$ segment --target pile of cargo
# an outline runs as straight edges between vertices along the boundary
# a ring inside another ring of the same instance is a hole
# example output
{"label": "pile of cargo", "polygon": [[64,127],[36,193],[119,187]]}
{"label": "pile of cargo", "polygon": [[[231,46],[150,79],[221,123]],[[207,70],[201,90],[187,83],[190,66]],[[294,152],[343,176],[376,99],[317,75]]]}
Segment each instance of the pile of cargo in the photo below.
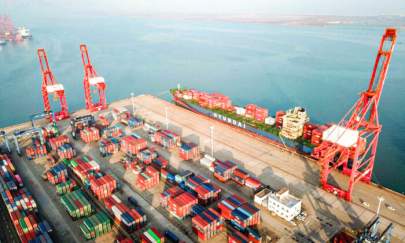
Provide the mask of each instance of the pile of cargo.
{"label": "pile of cargo", "polygon": [[63,195],[76,189],[77,188],[77,184],[76,181],[72,180],[67,180],[64,182],[60,183],[56,185],[56,191],[58,195]]}
{"label": "pile of cargo", "polygon": [[69,139],[67,135],[59,135],[61,136],[54,137],[49,139],[49,144],[53,151],[54,150],[55,150],[61,146],[67,143],[69,143]]}
{"label": "pile of cargo", "polygon": [[283,118],[286,113],[284,112],[286,111],[277,111],[276,114],[275,118],[276,120],[276,127],[279,129],[281,129],[283,125]]}
{"label": "pile of cargo", "polygon": [[228,243],[261,243],[262,238],[257,230],[256,230],[249,228],[248,228],[242,232],[238,229],[234,228],[232,228],[228,230]]}
{"label": "pile of cargo", "polygon": [[229,97],[219,93],[214,93],[210,94],[203,92],[195,90],[184,90],[180,96],[182,98],[188,100],[194,100],[198,102],[200,106],[209,108],[210,109],[216,109],[231,110],[232,108],[232,103],[230,98]]}
{"label": "pile of cargo", "polygon": [[203,204],[207,204],[208,203],[216,200],[219,199],[221,190],[218,186],[210,182],[210,180],[198,175],[193,175],[187,179],[185,185],[190,188],[197,194],[199,203]]}
{"label": "pile of cargo", "polygon": [[137,154],[137,158],[142,162],[147,165],[151,163],[152,161],[158,157],[158,155],[156,151],[154,149],[150,148],[147,148],[142,150]]}
{"label": "pile of cargo", "polygon": [[106,214],[102,212],[98,212],[98,213],[90,217],[86,218],[80,226],[80,228],[86,239],[87,240],[94,239],[102,235],[111,231],[112,227],[111,222],[107,215]]}
{"label": "pile of cargo", "polygon": [[314,124],[310,123],[305,123],[303,129],[303,139],[308,140],[310,141],[312,137],[313,130],[315,130],[318,126]]}
{"label": "pile of cargo", "polygon": [[280,134],[281,135],[289,139],[293,139],[294,140],[302,136],[303,134],[303,130],[304,124],[308,122],[309,118],[307,114],[305,109],[301,107],[296,107],[293,109],[288,110],[286,114],[283,117],[283,122]]}
{"label": "pile of cargo", "polygon": [[81,158],[77,158],[70,160],[64,160],[64,163],[71,168],[73,172],[83,183],[87,181],[88,178],[91,174],[100,170],[100,165],[89,156],[82,156]]}
{"label": "pile of cargo", "polygon": [[65,208],[71,217],[74,219],[80,218],[84,216],[89,216],[92,212],[92,206],[90,202],[88,201],[83,192],[80,189],[66,194],[61,197],[60,200],[62,204]]}
{"label": "pile of cargo", "polygon": [[207,154],[205,154],[203,158],[200,159],[200,163],[201,165],[206,167],[212,172],[214,172],[214,168],[216,159],[211,156]]}
{"label": "pile of cargo", "polygon": [[160,170],[160,174],[162,179],[167,181],[171,183],[174,183],[175,181],[175,174],[170,172],[166,169],[163,168]]}
{"label": "pile of cargo", "polygon": [[109,195],[110,197],[117,187],[117,182],[114,177],[108,174],[104,174],[98,173],[99,174],[89,176],[89,182],[91,191],[93,192],[96,197],[100,200],[109,197]]}
{"label": "pile of cargo", "polygon": [[188,192],[183,192],[178,195],[173,197],[169,197],[167,203],[168,207],[168,211],[174,216],[179,219],[182,219],[191,213],[191,208],[198,203],[198,199],[190,193]]}
{"label": "pile of cargo", "polygon": [[117,196],[113,195],[105,199],[104,202],[107,209],[109,209],[114,216],[114,221],[128,231],[132,232],[144,226],[147,222],[146,214],[138,207],[136,208],[130,208],[125,205]]}
{"label": "pile of cargo", "polygon": [[129,120],[131,117],[131,115],[129,111],[124,107],[118,107],[113,109],[112,114],[113,118],[119,122],[121,122],[123,124],[127,125]]}
{"label": "pile of cargo", "polygon": [[140,151],[146,148],[147,148],[147,142],[145,139],[136,137],[137,136],[130,135],[122,138],[121,143],[121,151],[124,153],[134,155],[138,154]]}
{"label": "pile of cargo", "polygon": [[236,168],[237,168],[237,166],[234,162],[227,160],[229,161],[221,161],[217,160],[215,163],[214,170],[214,177],[216,177],[219,181],[224,182],[228,181]]}
{"label": "pile of cargo", "polygon": [[104,127],[108,127],[110,124],[111,123],[109,119],[108,120],[105,114],[101,114],[103,115],[99,115],[98,118],[97,123],[96,121],[96,126],[99,125],[97,126]]}
{"label": "pile of cargo", "polygon": [[48,181],[52,184],[58,184],[64,182],[68,179],[68,172],[66,167],[65,164],[61,163],[59,163],[48,170],[46,174],[47,178]]}
{"label": "pile of cargo", "polygon": [[193,160],[198,158],[199,156],[199,146],[193,143],[186,143],[182,142],[180,148],[179,152],[179,156],[184,160]]}
{"label": "pile of cargo", "polygon": [[120,151],[120,140],[117,138],[112,138],[106,139],[108,138],[104,138],[99,141],[99,148],[100,154],[104,157],[117,153]]}
{"label": "pile of cargo", "polygon": [[[215,210],[211,208],[207,209],[200,207],[197,205],[192,208],[199,207],[198,211],[192,219],[192,230],[196,233],[198,238],[203,241],[213,238],[214,236],[223,231],[224,221],[221,215]],[[196,209],[192,211],[197,211]]]}
{"label": "pile of cargo", "polygon": [[57,154],[60,159],[70,159],[76,156],[76,152],[72,145],[69,143],[67,143],[62,145],[57,148]]}
{"label": "pile of cargo", "polygon": [[102,132],[102,137],[105,138],[117,138],[122,136],[123,135],[123,131],[121,127],[117,125],[113,126],[112,126],[105,128]]}
{"label": "pile of cargo", "polygon": [[316,146],[321,144],[322,140],[322,138],[323,132],[329,128],[329,126],[325,125],[323,125],[316,128],[312,131],[311,142],[311,144]]}
{"label": "pile of cargo", "polygon": [[143,123],[143,121],[142,120],[135,117],[130,117],[132,118],[129,118],[128,122],[128,126],[131,128],[137,128],[142,127]]}
{"label": "pile of cargo", "polygon": [[169,162],[168,160],[163,157],[158,155],[154,160],[153,158],[151,165],[155,167],[155,168],[159,170],[164,169],[168,166]]}
{"label": "pile of cargo", "polygon": [[80,138],[86,143],[90,143],[94,141],[98,141],[100,138],[99,130],[95,127],[86,127],[80,131]]}
{"label": "pile of cargo", "polygon": [[238,168],[236,168],[231,176],[231,179],[240,185],[244,186],[245,184],[246,179],[249,178],[249,174],[246,172]]}
{"label": "pile of cargo", "polygon": [[140,235],[140,242],[143,243],[162,243],[164,242],[164,238],[160,232],[154,227],[151,227],[151,228],[144,232]]}
{"label": "pile of cargo", "polygon": [[245,184],[243,184],[247,187],[248,187],[254,190],[255,191],[262,187],[263,185],[260,180],[257,179],[252,177],[248,177],[247,179],[246,177]]}
{"label": "pile of cargo", "polygon": [[26,153],[27,159],[31,160],[46,156],[47,154],[47,150],[45,145],[44,144],[40,144],[39,141],[36,140],[34,143],[26,148]]}
{"label": "pile of cargo", "polygon": [[180,146],[180,136],[177,134],[169,130],[160,130],[151,135],[151,141],[156,143],[160,145],[169,150],[174,148]]}
{"label": "pile of cargo", "polygon": [[246,202],[244,199],[236,195],[233,195],[223,200],[218,204],[218,208],[220,209],[222,217],[223,217],[239,227],[244,229],[249,226],[253,226],[259,224],[260,220],[260,210],[251,204]]}
{"label": "pile of cargo", "polygon": [[146,167],[144,172],[139,173],[139,174],[136,179],[136,186],[139,190],[144,191],[154,187],[155,186],[159,184],[159,171],[154,168],[155,167],[149,166],[147,167]]}
{"label": "pile of cargo", "polygon": [[124,155],[121,159],[120,161],[124,168],[127,170],[135,167],[138,163],[139,162],[138,159],[133,157],[134,156]]}
{"label": "pile of cargo", "polygon": [[248,118],[253,119],[260,122],[264,122],[265,120],[268,116],[268,110],[265,108],[260,107],[254,104],[249,104],[245,106],[245,114],[244,116]]}
{"label": "pile of cargo", "polygon": [[4,182],[1,186],[2,188],[0,195],[5,205],[10,218],[18,235],[21,242],[26,243],[31,242],[29,241],[51,243],[52,241],[48,233],[52,231],[49,225],[46,221],[39,221],[37,215],[37,205],[29,191],[25,188],[17,189],[16,182],[21,187],[23,187],[23,183],[21,179],[18,175],[14,174],[15,170],[14,166],[8,156],[0,154],[1,175]]}
{"label": "pile of cargo", "polygon": [[15,174],[15,170],[14,166],[8,156],[0,154],[0,165],[1,167],[0,174],[5,184],[3,184],[5,189],[10,190],[17,190],[17,186],[18,184],[22,184],[21,177],[20,179],[19,175]]}
{"label": "pile of cargo", "polygon": [[174,186],[169,188],[160,194],[161,198],[160,204],[163,208],[167,208],[168,204],[169,197],[170,198],[176,197],[184,192],[185,191],[178,186]]}

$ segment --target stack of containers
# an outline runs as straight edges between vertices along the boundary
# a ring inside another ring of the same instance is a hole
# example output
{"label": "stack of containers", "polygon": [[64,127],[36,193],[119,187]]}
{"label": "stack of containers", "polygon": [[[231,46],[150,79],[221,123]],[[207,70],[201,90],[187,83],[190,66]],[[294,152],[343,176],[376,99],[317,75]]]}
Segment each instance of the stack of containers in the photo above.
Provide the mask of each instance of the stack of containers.
{"label": "stack of containers", "polygon": [[257,225],[260,221],[260,210],[251,204],[246,202],[244,199],[236,195],[233,195],[225,199],[218,204],[218,208],[221,210],[221,214],[225,219],[230,220],[239,227],[244,229],[249,226]]}
{"label": "stack of containers", "polygon": [[186,143],[182,142],[180,148],[179,152],[179,156],[184,160],[193,160],[198,158],[199,154],[199,146],[193,143]]}
{"label": "stack of containers", "polygon": [[163,169],[167,167],[169,163],[168,160],[167,160],[161,156],[158,156],[158,157],[152,160],[152,167],[153,165],[156,169],[160,170]]}
{"label": "stack of containers", "polygon": [[92,207],[90,203],[85,196],[83,192],[80,189],[75,191],[68,193],[64,195],[60,198],[62,204],[66,209],[70,216],[74,219],[80,218],[84,216],[89,216],[92,212]]}
{"label": "stack of containers", "polygon": [[276,118],[275,116],[276,122],[276,127],[280,129],[282,128],[283,122],[283,116],[287,113],[284,111],[277,111],[276,114]]}
{"label": "stack of containers", "polygon": [[99,130],[95,127],[85,127],[84,129],[80,131],[80,136],[82,140],[86,143],[90,143],[94,141],[98,141],[100,138]]}
{"label": "stack of containers", "polygon": [[211,208],[210,209],[204,210],[203,210],[197,214],[192,218],[192,226],[193,230],[197,235],[200,240],[204,241],[212,238],[223,230],[223,225],[224,221],[221,215],[215,210]]}
{"label": "stack of containers", "polygon": [[70,142],[68,136],[66,135],[62,135],[52,138],[49,139],[49,143],[52,149],[52,150],[56,150],[61,146],[65,144]]}
{"label": "stack of containers", "polygon": [[76,156],[76,152],[73,147],[70,143],[67,143],[62,145],[57,148],[57,153],[60,159],[70,159]]}
{"label": "stack of containers", "polygon": [[245,182],[248,177],[249,179],[249,174],[246,172],[238,168],[236,168],[231,176],[232,180],[241,185],[245,185]]}
{"label": "stack of containers", "polygon": [[149,189],[159,184],[159,171],[154,168],[155,167],[149,166],[147,167],[146,167],[145,171],[140,173],[137,177],[136,181],[136,185],[139,190],[144,191]]}
{"label": "stack of containers", "polygon": [[82,182],[85,183],[90,174],[91,174],[100,170],[100,167],[98,163],[93,160],[90,156],[82,156],[84,157],[73,159],[75,160],[64,160],[64,163],[71,167],[75,175],[79,177]]}
{"label": "stack of containers", "polygon": [[151,228],[141,234],[140,238],[140,242],[143,243],[162,243],[164,242],[164,238],[160,232],[154,227],[151,227]]}
{"label": "stack of containers", "polygon": [[141,138],[137,138],[133,136],[129,135],[131,136],[126,136],[122,138],[121,143],[121,150],[123,153],[135,155],[139,153],[140,150],[147,148],[147,142],[145,139]]}
{"label": "stack of containers", "polygon": [[45,145],[40,143],[38,140],[35,140],[34,143],[26,148],[26,153],[27,159],[32,160],[38,158],[43,157],[47,155],[47,150]]}
{"label": "stack of containers", "polygon": [[132,156],[124,155],[121,160],[120,162],[122,163],[124,168],[127,170],[133,168],[134,168],[134,166],[138,164],[138,162],[137,158],[133,158]]}
{"label": "stack of containers", "polygon": [[97,122],[101,127],[108,127],[110,125],[110,121],[104,116],[103,115],[99,115]]}
{"label": "stack of containers", "polygon": [[261,241],[262,239],[260,235],[257,231],[250,228],[247,228],[246,232],[243,233],[237,229],[232,227],[229,231],[228,229],[228,243],[261,243]]}
{"label": "stack of containers", "polygon": [[183,218],[191,213],[191,208],[198,203],[198,199],[188,192],[184,192],[174,197],[170,197],[168,200],[168,211],[177,218],[179,219],[183,219]]}
{"label": "stack of containers", "polygon": [[56,191],[58,195],[63,195],[74,190],[76,187],[77,189],[77,185],[76,181],[72,180],[68,180],[65,182],[63,182],[56,185]]}
{"label": "stack of containers", "polygon": [[180,146],[180,136],[177,134],[169,130],[160,130],[153,134],[152,141],[160,145],[169,150],[174,148]]}
{"label": "stack of containers", "polygon": [[255,117],[256,109],[256,105],[254,104],[249,104],[245,106],[245,116],[248,118],[254,119]]}
{"label": "stack of containers", "polygon": [[137,128],[142,127],[143,123],[142,120],[139,119],[134,117],[131,117],[128,121],[128,126],[131,128]]}
{"label": "stack of containers", "polygon": [[255,115],[254,113],[254,118],[255,120],[260,122],[264,122],[265,120],[268,116],[268,110],[265,108],[260,107],[256,106]]}
{"label": "stack of containers", "polygon": [[58,136],[59,132],[59,131],[56,125],[51,123],[48,124],[43,127],[42,128],[42,134],[45,139],[52,138]]}
{"label": "stack of containers", "polygon": [[151,148],[147,148],[142,150],[137,154],[137,158],[142,162],[147,165],[151,163],[152,161],[152,160],[156,159],[158,155],[156,151],[153,151],[155,150]]}
{"label": "stack of containers", "polygon": [[249,178],[246,178],[245,182],[245,186],[246,186],[256,191],[257,190],[262,187],[262,185],[261,181],[257,179],[252,177],[247,177]]}
{"label": "stack of containers", "polygon": [[328,129],[329,126],[323,125],[316,128],[312,131],[311,144],[316,146],[321,144],[322,140],[322,136],[324,131]]}
{"label": "stack of containers", "polygon": [[312,136],[312,134],[313,130],[317,128],[318,126],[314,124],[310,123],[305,123],[303,129],[303,139],[307,140],[311,140]]}
{"label": "stack of containers", "polygon": [[120,126],[116,125],[104,129],[102,133],[102,137],[105,138],[117,138],[122,136],[123,134],[123,132]]}
{"label": "stack of containers", "polygon": [[216,177],[219,181],[224,182],[228,181],[236,168],[237,168],[237,165],[231,161],[221,161],[217,160],[215,163],[214,170],[214,177]]}
{"label": "stack of containers", "polygon": [[105,199],[104,202],[107,208],[111,211],[114,216],[114,221],[118,224],[126,229],[126,230],[131,232],[141,228],[147,223],[147,219],[145,214],[139,207],[134,209],[127,207],[117,196],[113,195]]}
{"label": "stack of containers", "polygon": [[7,155],[1,155],[0,153],[0,164],[1,168],[0,170],[0,174],[3,179],[5,183],[5,189],[10,190],[17,190],[17,184],[20,184],[19,180],[20,180],[18,175],[13,173],[16,171],[11,161]]}
{"label": "stack of containers", "polygon": [[173,186],[166,190],[162,193],[161,194],[161,205],[163,208],[167,208],[168,204],[169,197],[170,198],[177,197],[179,195],[183,193],[185,191],[178,186]]}
{"label": "stack of containers", "polygon": [[52,184],[58,184],[64,182],[68,179],[68,172],[66,167],[63,163],[59,163],[48,170],[48,172],[46,173],[48,181]]}
{"label": "stack of containers", "polygon": [[120,150],[120,140],[116,138],[112,138],[106,139],[108,138],[104,138],[99,141],[99,150],[102,156],[108,156],[119,152]]}
{"label": "stack of containers", "polygon": [[94,239],[102,235],[111,231],[112,227],[111,222],[107,215],[103,212],[98,212],[98,213],[90,217],[86,218],[80,226],[80,228],[86,239],[87,240]]}
{"label": "stack of containers", "polygon": [[[15,186],[13,186],[13,190],[8,190],[8,184],[6,188],[2,189],[0,194],[13,224],[21,242],[26,243],[32,240],[40,240],[43,242],[51,243],[52,241],[48,234],[52,230],[47,222],[39,222],[38,218],[36,214],[37,208],[37,204],[28,190],[24,188],[19,189]],[[18,178],[20,177],[14,174],[15,169],[13,164],[7,155],[0,155],[1,173],[4,180],[4,176]],[[19,184],[23,184],[21,178]]]}
{"label": "stack of containers", "polygon": [[207,179],[201,176],[197,175],[198,176],[192,176],[187,179],[185,185],[190,188],[196,193],[198,197],[199,203],[204,204],[210,203],[211,202],[217,200],[220,196],[221,189],[216,185],[212,183]]}
{"label": "stack of containers", "polygon": [[160,171],[161,178],[164,180],[166,180],[171,183],[174,183],[175,181],[175,174],[170,172],[166,169],[162,168]]}
{"label": "stack of containers", "polygon": [[117,187],[117,182],[111,175],[107,174],[104,175],[99,177],[97,176],[90,176],[89,178],[90,188],[91,190],[96,196],[99,200],[106,198],[112,195],[112,194]]}

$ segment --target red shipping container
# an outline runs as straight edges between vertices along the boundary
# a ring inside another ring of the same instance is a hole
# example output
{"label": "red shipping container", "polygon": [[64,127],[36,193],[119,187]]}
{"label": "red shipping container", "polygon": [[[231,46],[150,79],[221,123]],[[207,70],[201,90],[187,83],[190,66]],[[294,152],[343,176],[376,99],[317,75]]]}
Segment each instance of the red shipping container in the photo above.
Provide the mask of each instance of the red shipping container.
{"label": "red shipping container", "polygon": [[125,153],[134,155],[138,153],[139,153],[139,151],[144,149],[147,148],[147,142],[145,139],[141,138],[139,138],[139,139],[132,136],[127,136],[121,139],[121,151]]}
{"label": "red shipping container", "polygon": [[98,141],[100,138],[99,130],[97,128],[93,127],[87,127],[80,131],[80,136],[82,140],[86,143],[90,143],[94,141]]}
{"label": "red shipping container", "polygon": [[171,214],[180,219],[181,219],[190,214],[192,206],[196,205],[198,202],[197,198],[195,197],[191,194],[187,192],[185,192],[173,198],[169,198],[168,203],[168,210]]}
{"label": "red shipping container", "polygon": [[60,136],[52,138],[49,139],[49,143],[51,146],[52,150],[55,150],[66,143],[69,143],[70,141],[68,136],[66,135],[60,135]]}

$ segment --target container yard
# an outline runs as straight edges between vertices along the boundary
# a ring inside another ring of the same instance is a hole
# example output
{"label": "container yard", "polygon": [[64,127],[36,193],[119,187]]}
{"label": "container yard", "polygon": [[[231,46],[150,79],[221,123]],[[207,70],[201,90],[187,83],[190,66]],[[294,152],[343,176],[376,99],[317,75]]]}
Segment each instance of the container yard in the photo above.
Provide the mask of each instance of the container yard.
{"label": "container yard", "polygon": [[[86,45],[80,45],[85,72],[84,83],[86,109],[69,113],[63,86],[55,81],[44,49],[38,50],[43,80],[44,115],[35,127],[31,122],[3,128],[9,154],[1,154],[1,196],[2,210],[7,213],[8,236],[22,242],[157,242],[325,242],[330,241],[345,242],[344,237],[368,238],[372,236],[393,242],[405,241],[404,203],[405,196],[370,182],[371,171],[356,171],[355,163],[361,161],[360,155],[367,154],[369,144],[355,131],[367,121],[356,125],[360,118],[335,124],[311,124],[306,109],[298,107],[285,111],[278,111],[272,118],[268,109],[251,103],[243,107],[234,106],[230,98],[220,93],[207,93],[189,89],[172,90],[176,105],[150,95],[141,95],[107,104],[105,97],[106,86],[104,78],[97,75],[90,61]],[[49,94],[54,94],[62,109],[54,113],[50,110]],[[99,100],[93,103],[90,88],[96,89]],[[393,29],[387,29],[383,38],[393,38]],[[332,176],[335,184],[325,181],[324,176]],[[299,147],[292,147],[290,140],[298,140]],[[218,112],[211,116],[200,108]],[[359,178],[347,180],[354,172]],[[340,162],[335,167],[329,168],[330,163]],[[389,55],[388,50],[378,54]],[[369,90],[365,97],[372,96]],[[349,186],[349,191],[340,189]],[[330,152],[335,158],[327,157]],[[357,105],[361,111],[362,102]],[[353,127],[343,127],[352,123]],[[341,170],[333,170],[340,166]]]}

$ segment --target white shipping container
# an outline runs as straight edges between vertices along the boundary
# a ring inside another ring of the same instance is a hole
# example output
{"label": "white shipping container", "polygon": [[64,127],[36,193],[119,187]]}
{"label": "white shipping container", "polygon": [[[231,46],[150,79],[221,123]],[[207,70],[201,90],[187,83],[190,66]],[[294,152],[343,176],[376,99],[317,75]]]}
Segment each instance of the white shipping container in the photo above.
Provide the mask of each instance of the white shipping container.
{"label": "white shipping container", "polygon": [[245,115],[246,111],[246,109],[242,107],[236,107],[235,105],[236,113],[237,114],[243,116]]}
{"label": "white shipping container", "polygon": [[111,209],[112,211],[116,217],[117,218],[121,221],[121,216],[122,212],[114,205],[114,207],[113,205]]}
{"label": "white shipping container", "polygon": [[270,116],[266,118],[265,119],[265,124],[272,125],[274,125],[276,121],[275,118],[274,118]]}
{"label": "white shipping container", "polygon": [[121,203],[123,202],[115,195],[112,195],[112,197],[116,202]]}

